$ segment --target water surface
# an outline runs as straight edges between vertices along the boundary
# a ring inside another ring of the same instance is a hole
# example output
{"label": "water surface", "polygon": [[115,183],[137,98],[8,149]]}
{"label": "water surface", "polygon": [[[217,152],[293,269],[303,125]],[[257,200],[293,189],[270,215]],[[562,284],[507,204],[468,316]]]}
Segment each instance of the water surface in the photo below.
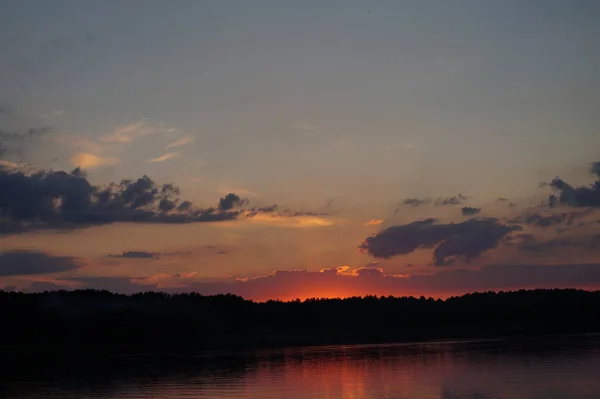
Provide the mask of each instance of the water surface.
{"label": "water surface", "polygon": [[408,344],[316,347],[234,353],[124,356],[101,360],[75,360],[66,364],[29,361],[29,365],[12,364],[10,372],[5,372],[0,383],[0,397],[25,399],[42,398],[209,398],[364,399],[560,399],[600,398],[600,336],[578,336],[573,337]]}

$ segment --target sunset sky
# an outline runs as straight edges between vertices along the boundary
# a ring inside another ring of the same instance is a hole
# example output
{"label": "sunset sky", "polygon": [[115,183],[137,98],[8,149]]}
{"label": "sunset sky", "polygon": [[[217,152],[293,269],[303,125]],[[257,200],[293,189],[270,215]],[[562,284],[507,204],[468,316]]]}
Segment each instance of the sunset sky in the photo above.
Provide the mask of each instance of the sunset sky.
{"label": "sunset sky", "polygon": [[169,1],[5,0],[0,21],[0,289],[34,291],[64,288],[98,288],[127,293],[160,289],[171,292],[234,293],[256,300],[375,294],[445,296],[478,290],[547,287],[600,288],[600,2],[592,0],[260,1]]}

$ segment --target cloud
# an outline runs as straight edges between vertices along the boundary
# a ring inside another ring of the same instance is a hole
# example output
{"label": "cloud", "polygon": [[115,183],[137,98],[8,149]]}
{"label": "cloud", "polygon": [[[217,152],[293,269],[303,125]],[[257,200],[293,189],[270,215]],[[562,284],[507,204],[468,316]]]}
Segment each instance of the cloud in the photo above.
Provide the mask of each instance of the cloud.
{"label": "cloud", "polygon": [[495,248],[500,243],[502,238],[514,231],[521,230],[520,226],[503,224],[497,219],[473,219],[460,223],[438,224],[436,220],[431,218],[422,221],[418,221],[403,225],[390,227],[367,239],[359,246],[360,251],[364,251],[377,258],[387,258],[410,253],[420,248],[433,248],[434,265],[446,265],[452,263],[456,258],[468,262],[482,255],[485,251]]}
{"label": "cloud", "polygon": [[422,199],[416,198],[407,198],[402,201],[402,205],[417,206],[427,204],[431,202],[431,199],[426,198]]}
{"label": "cloud", "polygon": [[438,198],[435,203],[435,205],[439,206],[452,205],[458,205],[464,203],[467,199],[468,198],[462,195],[463,194],[459,194],[457,195],[452,197],[442,198]]}
{"label": "cloud", "polygon": [[465,216],[473,216],[479,214],[481,210],[481,208],[467,207],[463,207],[461,210],[462,215]]}
{"label": "cloud", "polygon": [[194,142],[194,138],[191,134],[181,138],[171,143],[165,147],[167,149],[179,147]]}
{"label": "cloud", "polygon": [[588,232],[578,232],[574,234],[560,235],[549,239],[545,237],[541,239],[530,233],[518,234],[508,238],[507,243],[510,245],[516,245],[516,248],[520,251],[540,253],[555,253],[565,248],[575,248],[581,256],[583,250],[594,250],[600,248],[600,235],[592,233]]}
{"label": "cloud", "polygon": [[176,278],[191,278],[193,277],[198,273],[194,272],[190,272],[188,273],[180,273],[172,274],[171,277]]}
{"label": "cloud", "polygon": [[564,224],[566,226],[571,226],[576,221],[592,213],[592,210],[586,210],[580,211],[546,214],[540,213],[528,213],[518,218],[511,220],[511,223],[521,223],[543,228]]}
{"label": "cloud", "polygon": [[560,248],[571,247],[579,247],[583,246],[581,242],[577,242],[572,238],[568,237],[562,238],[556,238],[549,240],[542,241],[538,241],[533,235],[523,235],[522,241],[517,248],[522,251],[535,252],[543,252]]}
{"label": "cloud", "polygon": [[102,166],[112,165],[116,164],[120,162],[120,160],[116,158],[99,156],[92,153],[77,153],[70,158],[70,162],[72,166],[77,167],[88,169],[97,167]]}
{"label": "cloud", "polygon": [[240,198],[237,194],[229,193],[223,197],[219,199],[218,209],[222,211],[226,211],[238,207],[240,207],[248,203],[249,200]]}
{"label": "cloud", "polygon": [[29,173],[0,166],[0,186],[2,190],[0,200],[0,234],[48,228],[79,228],[118,222],[147,223],[172,223],[216,222],[238,219],[266,218],[271,214],[279,218],[299,219],[304,224],[309,217],[319,217],[325,214],[306,212],[294,212],[290,210],[278,211],[276,206],[244,209],[248,201],[231,192],[219,200],[217,208],[199,208],[191,202],[179,199],[180,189],[174,184],[158,184],[146,175],[136,180],[123,179],[120,183],[112,183],[104,187],[91,185],[82,169],[76,168],[70,173],[62,171],[42,170]]}
{"label": "cloud", "polygon": [[125,125],[119,126],[111,132],[101,136],[99,140],[104,143],[114,143],[127,144],[138,138],[157,132],[159,129],[150,125],[143,121],[138,122]]}
{"label": "cloud", "polygon": [[557,177],[547,184],[556,191],[558,192],[558,196],[554,195],[549,195],[548,202],[551,207],[558,205],[574,207],[591,207],[596,208],[600,207],[600,162],[595,162],[590,165],[590,173],[598,177],[595,182],[588,186],[573,187],[559,177]]}
{"label": "cloud", "polygon": [[19,131],[9,132],[0,130],[0,156],[3,156],[15,154],[22,158],[26,146],[38,140],[42,136],[50,132],[52,128],[48,127],[39,127],[35,128],[31,128],[24,131]]}
{"label": "cloud", "polygon": [[274,225],[284,227],[322,227],[334,225],[333,221],[325,217],[308,214],[297,213],[296,215],[274,212],[273,213],[267,212],[262,212],[250,211],[245,214],[251,222],[265,224]]}
{"label": "cloud", "polygon": [[118,258],[141,259],[158,259],[162,256],[167,256],[179,254],[185,254],[183,253],[178,253],[174,252],[168,253],[164,253],[145,251],[124,251],[120,254],[110,254],[107,256],[114,258]]}
{"label": "cloud", "polygon": [[378,225],[383,223],[383,220],[379,219],[371,219],[371,220],[367,222],[363,225],[368,226]]}
{"label": "cloud", "polygon": [[288,209],[279,210],[277,204],[260,207],[253,207],[243,211],[244,216],[250,221],[256,223],[267,224],[285,227],[309,227],[330,226],[334,224],[328,217],[328,213],[324,212],[296,211]]}
{"label": "cloud", "polygon": [[10,161],[0,160],[0,169],[6,169],[15,171],[20,170],[26,170],[30,168],[31,167],[29,164],[12,162]]}
{"label": "cloud", "polygon": [[429,204],[433,202],[435,206],[458,205],[464,203],[468,198],[462,195],[463,194],[459,194],[451,197],[440,197],[434,200],[430,198],[407,198],[402,201],[402,205],[409,206],[419,206]]}
{"label": "cloud", "polygon": [[41,228],[68,228],[83,227],[118,222],[186,223],[195,222],[209,222],[235,219],[241,211],[219,211],[212,208],[203,209],[195,207],[190,201],[180,201],[178,188],[172,184],[158,185],[147,176],[134,180],[122,180],[119,184],[113,183],[105,187],[93,186],[79,168],[70,173],[59,171],[40,171],[30,174],[0,168],[0,187],[2,187],[2,201],[0,201],[0,233],[8,233]]}
{"label": "cloud", "polygon": [[158,253],[142,251],[125,251],[121,253],[123,254],[115,255],[109,255],[110,257],[121,258],[127,258],[148,259],[154,259],[159,255]]}
{"label": "cloud", "polygon": [[590,165],[590,172],[600,178],[600,160],[599,162],[595,162]]}
{"label": "cloud", "polygon": [[30,250],[12,250],[0,252],[0,277],[32,275],[54,273],[58,273],[73,270],[82,266],[77,259],[72,257],[58,256],[53,256],[42,252]]}
{"label": "cloud", "polygon": [[173,158],[178,157],[182,154],[179,153],[166,153],[158,157],[148,160],[148,162],[153,163],[159,162],[163,162]]}
{"label": "cloud", "polygon": [[553,266],[531,265],[489,265],[476,270],[447,270],[431,275],[416,275],[410,276],[385,274],[380,268],[368,268],[352,269],[345,267],[323,270],[319,272],[279,270],[267,275],[239,280],[235,282],[209,283],[198,282],[174,291],[183,292],[191,290],[206,294],[229,293],[237,294],[249,299],[262,300],[277,298],[287,300],[297,298],[322,297],[345,297],[359,295],[394,295],[398,296],[413,295],[449,295],[477,291],[519,289],[524,287],[557,288],[585,287],[596,288],[600,286],[600,264],[586,264],[584,265],[559,265]]}
{"label": "cloud", "polygon": [[220,195],[225,195],[229,193],[234,192],[245,197],[258,197],[261,196],[257,193],[253,191],[239,187],[235,187],[233,188],[231,187],[227,188],[221,187],[217,190]]}
{"label": "cloud", "polygon": [[409,276],[394,274],[386,274],[381,268],[363,268],[353,269],[347,266],[343,266],[315,271],[293,270],[277,270],[266,275],[231,279],[213,282],[198,280],[195,275],[189,277],[166,274],[148,277],[59,277],[54,281],[67,287],[74,282],[80,283],[80,288],[106,289],[117,292],[130,293],[143,292],[161,287],[169,287],[160,290],[173,293],[184,292],[196,292],[206,295],[232,293],[248,299],[259,300],[277,299],[290,300],[297,298],[324,297],[343,297],[373,295],[417,296],[428,295],[442,297],[476,291],[505,290],[528,288],[572,288],[576,287],[596,289],[600,286],[600,264],[574,264],[570,265],[491,265],[471,270],[465,269],[443,270],[435,274]]}

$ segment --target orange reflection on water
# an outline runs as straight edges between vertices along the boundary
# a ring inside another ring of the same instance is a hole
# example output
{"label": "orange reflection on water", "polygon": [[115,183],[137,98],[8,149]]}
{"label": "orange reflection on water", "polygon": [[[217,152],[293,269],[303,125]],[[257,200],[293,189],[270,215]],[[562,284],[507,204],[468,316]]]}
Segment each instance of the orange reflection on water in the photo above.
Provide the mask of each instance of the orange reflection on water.
{"label": "orange reflection on water", "polygon": [[600,384],[597,373],[600,368],[600,336],[545,338],[419,344],[315,347],[201,356],[185,356],[168,360],[162,359],[152,367],[147,367],[148,358],[141,359],[144,364],[119,362],[115,369],[102,370],[109,375],[91,380],[61,373],[64,383],[55,376],[45,385],[36,380],[31,384],[0,384],[0,396],[9,399],[35,399],[51,396],[58,399],[77,398],[86,399],[111,398],[136,399],[149,397],[203,399],[281,399],[506,399],[555,398],[584,399],[599,398]]}

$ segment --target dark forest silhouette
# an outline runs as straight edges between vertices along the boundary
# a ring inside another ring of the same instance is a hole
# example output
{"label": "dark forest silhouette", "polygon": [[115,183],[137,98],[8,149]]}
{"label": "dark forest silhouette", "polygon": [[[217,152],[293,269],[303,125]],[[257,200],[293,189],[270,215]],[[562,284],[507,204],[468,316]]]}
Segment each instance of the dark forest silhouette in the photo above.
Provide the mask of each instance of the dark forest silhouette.
{"label": "dark forest silhouette", "polygon": [[39,293],[0,292],[0,308],[2,312],[2,327],[0,335],[14,353],[116,353],[236,349],[300,345],[395,342],[446,339],[600,332],[600,291],[587,291],[571,289],[476,293],[440,300],[430,298],[365,296],[342,299],[312,299],[287,302],[273,301],[258,303],[233,295],[170,294],[155,292],[126,295],[93,290],[59,291]]}

